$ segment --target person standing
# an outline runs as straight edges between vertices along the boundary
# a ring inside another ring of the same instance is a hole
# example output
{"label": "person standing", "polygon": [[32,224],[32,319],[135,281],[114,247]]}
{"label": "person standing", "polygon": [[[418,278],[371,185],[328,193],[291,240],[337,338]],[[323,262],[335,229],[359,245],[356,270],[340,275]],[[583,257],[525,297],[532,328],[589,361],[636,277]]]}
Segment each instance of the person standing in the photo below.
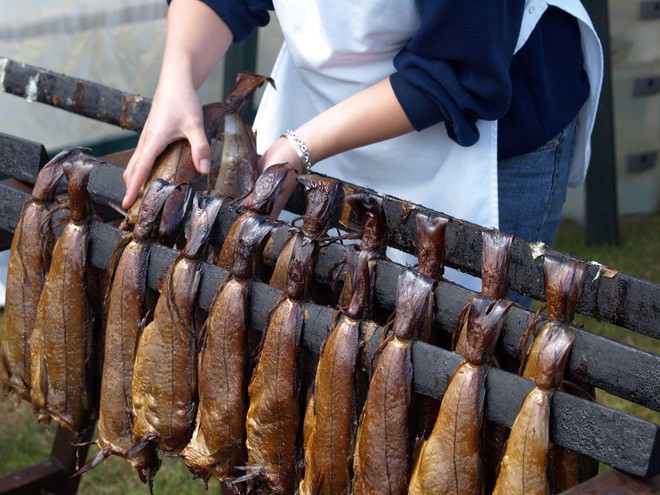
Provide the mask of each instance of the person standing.
{"label": "person standing", "polygon": [[[127,190],[123,206],[132,204],[156,157],[169,142],[185,136],[191,143],[195,165],[202,174],[208,172],[210,152],[202,127],[201,108],[195,92],[230,46],[269,21],[270,11],[275,10],[285,40],[272,72],[278,89],[266,89],[254,123],[262,170],[275,163],[288,162],[301,174],[309,169],[376,190],[487,227],[496,227],[530,241],[554,242],[567,186],[580,184],[585,176],[590,153],[589,144],[602,78],[602,48],[580,0],[445,0],[353,2],[349,0],[272,0],[173,0],[170,5],[164,60],[153,106],[134,154],[124,174]],[[447,271],[447,277],[474,288],[477,282],[469,277]],[[278,202],[280,209],[294,185],[290,183]]]}

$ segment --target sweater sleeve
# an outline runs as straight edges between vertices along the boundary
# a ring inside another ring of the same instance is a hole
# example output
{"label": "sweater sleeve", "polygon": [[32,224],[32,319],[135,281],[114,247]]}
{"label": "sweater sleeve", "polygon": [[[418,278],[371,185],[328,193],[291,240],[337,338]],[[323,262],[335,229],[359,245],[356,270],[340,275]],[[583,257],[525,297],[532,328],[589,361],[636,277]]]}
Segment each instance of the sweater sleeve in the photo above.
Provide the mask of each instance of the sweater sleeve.
{"label": "sweater sleeve", "polygon": [[408,43],[394,59],[395,72],[390,78],[393,89],[406,114],[415,128],[421,130],[444,120],[450,138],[464,146],[473,145],[479,138],[476,120],[496,120],[506,113],[511,103],[511,82],[509,71],[521,25],[524,0],[418,0],[421,25]]}
{"label": "sweater sleeve", "polygon": [[268,11],[273,9],[272,0],[201,0],[207,5],[227,24],[233,35],[233,41],[238,42],[246,38],[258,27],[264,26],[269,22],[270,18]]}

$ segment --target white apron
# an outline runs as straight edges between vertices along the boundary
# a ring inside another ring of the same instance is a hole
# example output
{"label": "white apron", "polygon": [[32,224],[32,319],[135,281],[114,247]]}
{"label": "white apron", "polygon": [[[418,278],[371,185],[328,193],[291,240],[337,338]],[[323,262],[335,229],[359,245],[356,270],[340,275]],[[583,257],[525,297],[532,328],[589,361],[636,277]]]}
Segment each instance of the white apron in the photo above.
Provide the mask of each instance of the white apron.
{"label": "white apron", "polygon": [[[393,59],[413,35],[420,22],[415,2],[411,0],[372,0],[368,2],[356,2],[352,0],[315,1],[274,0],[274,5],[285,39],[272,72],[278,90],[266,89],[255,120],[258,150],[261,154],[287,129],[294,129],[336,103],[394,73]],[[314,171],[422,205],[440,212],[487,227],[498,227],[497,148],[497,121],[477,121],[480,137],[477,143],[469,147],[460,146],[448,137],[443,123],[396,138],[339,154],[314,165]],[[545,2],[531,0],[525,14],[541,11],[538,16],[525,15],[517,49],[521,47],[546,7]],[[444,276],[475,290],[479,290],[479,280],[448,268]],[[387,254],[397,262],[413,264],[416,259],[391,249]],[[549,3],[564,4],[577,11],[578,0],[557,1]]]}

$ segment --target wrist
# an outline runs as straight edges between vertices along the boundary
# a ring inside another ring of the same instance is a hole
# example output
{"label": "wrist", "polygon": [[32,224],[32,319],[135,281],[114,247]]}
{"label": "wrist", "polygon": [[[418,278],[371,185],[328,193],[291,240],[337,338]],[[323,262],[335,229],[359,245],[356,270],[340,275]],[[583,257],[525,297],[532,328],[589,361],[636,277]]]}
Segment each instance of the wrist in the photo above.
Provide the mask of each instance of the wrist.
{"label": "wrist", "polygon": [[[300,167],[300,171],[302,174],[306,174],[310,173],[313,163],[311,155],[306,143],[299,135],[290,130],[286,130],[280,137],[285,139],[293,150],[298,160],[298,164]],[[298,168],[296,165],[296,171]]]}

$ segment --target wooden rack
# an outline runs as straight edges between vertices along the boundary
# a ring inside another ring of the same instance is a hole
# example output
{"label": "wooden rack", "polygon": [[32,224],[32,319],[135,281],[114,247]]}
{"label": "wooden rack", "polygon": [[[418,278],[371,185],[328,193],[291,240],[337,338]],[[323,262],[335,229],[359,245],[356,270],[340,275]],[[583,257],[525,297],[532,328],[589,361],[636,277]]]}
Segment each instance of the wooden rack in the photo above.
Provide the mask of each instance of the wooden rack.
{"label": "wooden rack", "polygon": [[[588,455],[632,475],[642,477],[646,486],[660,471],[660,426],[561,392],[557,392],[553,398],[552,439],[558,444]],[[600,337],[580,328],[573,328],[577,335],[567,370],[570,379],[590,384],[654,410],[660,411],[660,356]],[[609,321],[657,338],[660,320],[660,288],[657,284],[590,265],[580,293],[578,311],[603,321]],[[59,479],[62,494],[76,493],[77,482],[68,479],[76,461],[69,434],[59,429],[51,460],[0,480],[0,494],[35,492],[46,483],[52,488]],[[450,375],[459,363],[461,357],[446,350],[417,342],[413,348],[415,390],[440,399]],[[522,402],[532,383],[516,375],[494,368],[488,375],[486,412],[487,418],[510,427]],[[0,139],[0,172],[31,184],[46,156],[41,145],[5,135]],[[452,218],[447,230],[447,264],[475,274],[479,273],[482,227]],[[410,252],[415,252],[414,217],[409,213],[419,211],[433,215],[438,213],[386,196],[384,203],[390,229],[390,244]],[[511,274],[512,286],[542,300],[542,276],[539,259],[534,259],[526,242],[514,239]],[[446,281],[440,281],[437,288],[436,331],[451,333],[460,310],[473,295],[471,291]],[[122,168],[107,161],[98,161],[90,179],[89,190],[96,204],[119,203],[123,195]],[[314,351],[318,350],[335,315],[335,309],[306,302],[307,317],[303,334],[304,346]],[[107,223],[95,222],[91,228],[90,263],[104,270],[122,232]],[[250,316],[252,329],[265,329],[268,312],[279,296],[279,291],[265,284],[253,282]],[[10,232],[14,229],[27,193],[5,184],[0,186],[0,229]],[[376,299],[387,310],[394,307],[396,281],[402,266],[384,260],[377,263]],[[532,314],[517,306],[509,312],[501,338],[503,351],[515,356],[517,344]],[[344,245],[330,245],[322,252],[317,264],[314,282],[332,287],[331,272],[344,257]],[[160,277],[177,254],[175,250],[154,244],[148,275],[148,285],[156,290]],[[223,269],[205,264],[198,304],[203,309],[208,309],[216,289],[227,274]],[[230,206],[224,204],[211,237],[211,244],[220,245],[239,213]],[[264,261],[272,265],[287,235],[289,226],[282,224],[275,228],[273,256]],[[371,353],[377,346],[382,329],[378,327],[366,347]],[[286,208],[301,212],[301,195],[296,193]],[[346,193],[365,189],[343,183]],[[613,312],[604,301],[616,301],[619,309]],[[353,229],[351,222],[344,219],[343,229]],[[637,313],[630,310],[630,305],[645,308]],[[552,250],[555,256],[568,256]]]}

